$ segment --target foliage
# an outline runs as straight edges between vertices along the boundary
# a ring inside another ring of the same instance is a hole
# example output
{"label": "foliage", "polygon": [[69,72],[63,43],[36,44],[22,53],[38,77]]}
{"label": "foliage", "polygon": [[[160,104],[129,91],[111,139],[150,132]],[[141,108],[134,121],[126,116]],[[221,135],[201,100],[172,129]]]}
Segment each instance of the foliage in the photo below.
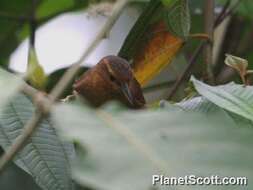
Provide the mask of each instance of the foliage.
{"label": "foliage", "polygon": [[[249,154],[252,143],[252,128],[245,128],[241,122],[238,126],[229,115],[220,108],[214,111],[206,113],[202,112],[196,113],[190,113],[166,106],[159,110],[154,110],[137,112],[125,111],[118,113],[109,112],[102,110],[93,110],[83,106],[77,105],[58,105],[54,111],[55,120],[59,123],[61,134],[66,138],[79,143],[80,151],[73,169],[73,177],[81,184],[88,184],[97,189],[147,189],[151,187],[150,181],[152,175],[157,173],[169,176],[182,176],[189,175],[193,173],[200,176],[208,176],[214,173],[220,176],[227,176],[232,174],[236,176],[246,175],[249,179],[253,178],[250,165]],[[185,101],[183,105],[179,104],[182,108],[195,112],[195,108],[191,110]],[[216,107],[211,102],[209,107]],[[62,118],[62,114],[70,116]],[[74,129],[68,126],[75,126]]]}
{"label": "foliage", "polygon": [[[253,178],[250,157],[252,143],[252,124],[249,120],[250,112],[243,113],[252,105],[251,87],[244,88],[240,85],[230,84],[223,86],[211,87],[192,78],[196,90],[203,96],[178,103],[174,106],[165,102],[161,108],[153,110],[134,111],[126,110],[119,111],[116,105],[95,110],[79,102],[68,104],[62,103],[56,106],[53,111],[54,125],[47,119],[43,122],[29,142],[17,157],[16,163],[27,172],[33,176],[41,187],[47,189],[45,186],[58,183],[62,188],[70,189],[66,183],[70,178],[66,176],[60,180],[67,168],[64,169],[68,162],[69,149],[64,148],[54,131],[53,126],[60,131],[60,135],[65,139],[77,143],[77,157],[73,165],[73,177],[80,184],[101,189],[147,189],[150,185],[150,176],[156,173],[160,173],[170,176],[182,176],[194,173],[200,176],[207,176],[215,174],[222,176],[228,176],[232,173],[236,176],[247,176],[249,180]],[[1,144],[4,148],[8,147],[10,142],[17,136],[34,110],[30,100],[23,95],[17,95],[1,113]],[[50,173],[46,170],[42,170],[44,164],[48,165],[48,169],[52,169]],[[52,179],[51,175],[56,175]]]}
{"label": "foliage", "polygon": [[[37,184],[43,189],[50,189],[54,190],[57,189],[68,190],[72,189],[72,184],[70,174],[70,161],[74,154],[73,145],[67,143],[63,143],[57,136],[50,118],[45,118],[42,122],[33,136],[26,145],[24,149],[19,153],[14,162],[29,174],[33,176]],[[30,99],[23,95],[19,94],[10,101],[6,107],[1,108],[0,121],[0,144],[6,151],[10,145],[21,133],[24,126],[35,111]]]}
{"label": "foliage", "polygon": [[[4,152],[8,152],[10,148],[26,129],[26,127],[33,115],[45,111],[36,129],[16,156],[10,166],[0,174],[0,188],[6,189],[6,185],[19,181],[29,181],[29,190],[77,190],[77,184],[82,188],[108,190],[120,189],[125,190],[167,189],[168,186],[152,185],[152,175],[157,174],[170,177],[192,175],[208,177],[214,175],[223,176],[247,177],[249,184],[245,186],[219,186],[218,189],[252,189],[253,171],[252,163],[253,127],[253,89],[250,78],[252,62],[233,55],[228,54],[224,64],[225,46],[222,50],[222,65],[218,60],[216,65],[221,76],[226,69],[222,70],[225,64],[238,72],[244,84],[218,82],[212,86],[206,83],[202,64],[197,68],[191,70],[196,77],[191,77],[190,82],[187,86],[190,91],[183,100],[176,102],[165,100],[147,105],[145,109],[133,110],[124,107],[115,102],[110,102],[99,108],[92,108],[80,100],[69,102],[58,101],[54,105],[50,100],[51,96],[46,95],[29,86],[36,95],[32,95],[23,88],[25,83],[21,77],[0,69],[0,145]],[[199,7],[198,1],[176,0],[150,0],[140,16],[126,38],[119,55],[132,62],[132,68],[137,79],[143,87],[169,64],[179,52],[185,53],[188,61],[187,52],[192,53],[192,45],[190,39],[190,27],[198,25],[201,20],[196,12]],[[7,67],[7,60],[10,54],[22,39],[28,36],[27,26],[32,23],[24,17],[31,16],[29,2],[25,0],[9,2],[4,0],[0,2],[0,46],[1,50],[0,64]],[[38,26],[61,13],[86,8],[89,3],[95,3],[99,1],[77,0],[66,0],[58,1],[42,0],[37,3],[35,18]],[[68,68],[64,68],[46,76],[36,57],[35,49],[30,48],[27,79],[32,86],[50,92]],[[241,7],[247,5],[250,10],[249,1],[244,1],[235,12],[241,16],[251,19]],[[75,79],[71,79],[66,86],[63,97],[72,93],[72,84]],[[197,189],[194,185],[170,187],[174,189]],[[217,189],[217,185],[209,186],[197,186],[197,188]],[[81,68],[76,78],[89,68]],[[9,171],[14,178],[7,179]],[[215,1],[223,6],[225,1]],[[9,14],[1,18],[1,12]],[[194,27],[193,31],[199,31],[199,28]],[[184,83],[189,82],[186,76]],[[194,23],[196,16],[199,21]],[[49,108],[51,113],[46,113]],[[219,77],[215,75],[217,82]]]}

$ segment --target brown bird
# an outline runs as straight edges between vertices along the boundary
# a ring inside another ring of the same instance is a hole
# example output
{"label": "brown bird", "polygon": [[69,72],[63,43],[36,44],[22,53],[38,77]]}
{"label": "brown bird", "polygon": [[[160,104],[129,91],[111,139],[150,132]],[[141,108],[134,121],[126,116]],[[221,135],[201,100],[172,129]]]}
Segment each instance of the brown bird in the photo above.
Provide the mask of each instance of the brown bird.
{"label": "brown bird", "polygon": [[117,100],[128,106],[132,108],[140,108],[144,106],[145,102],[140,85],[135,78],[128,62],[124,59],[117,56],[107,56],[101,60],[98,64],[86,72],[74,83],[73,88],[75,92],[83,97],[90,102],[93,106],[97,107],[103,104],[108,101],[113,100]]}

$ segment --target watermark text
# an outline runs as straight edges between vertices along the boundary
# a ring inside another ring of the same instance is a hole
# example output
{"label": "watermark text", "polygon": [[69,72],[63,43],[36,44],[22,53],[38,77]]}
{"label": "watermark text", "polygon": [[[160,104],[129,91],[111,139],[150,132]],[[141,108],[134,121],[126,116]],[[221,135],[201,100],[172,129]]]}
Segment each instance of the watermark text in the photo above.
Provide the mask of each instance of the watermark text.
{"label": "watermark text", "polygon": [[181,177],[167,177],[163,175],[153,175],[152,178],[152,185],[156,186],[157,185],[172,185],[170,186],[179,185],[218,185],[231,185],[246,186],[248,182],[248,181],[247,177],[231,177],[233,176],[227,177],[223,177],[216,175],[209,176],[205,177],[193,175],[188,175]]}

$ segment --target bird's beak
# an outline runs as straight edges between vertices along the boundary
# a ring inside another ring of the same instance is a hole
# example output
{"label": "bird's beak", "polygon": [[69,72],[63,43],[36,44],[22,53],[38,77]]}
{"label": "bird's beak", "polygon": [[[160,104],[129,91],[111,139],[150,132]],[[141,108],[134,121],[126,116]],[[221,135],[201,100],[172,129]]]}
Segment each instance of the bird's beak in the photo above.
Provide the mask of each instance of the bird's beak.
{"label": "bird's beak", "polygon": [[131,105],[134,105],[133,97],[130,91],[129,86],[125,83],[121,85],[121,91],[122,91],[124,95],[127,99]]}

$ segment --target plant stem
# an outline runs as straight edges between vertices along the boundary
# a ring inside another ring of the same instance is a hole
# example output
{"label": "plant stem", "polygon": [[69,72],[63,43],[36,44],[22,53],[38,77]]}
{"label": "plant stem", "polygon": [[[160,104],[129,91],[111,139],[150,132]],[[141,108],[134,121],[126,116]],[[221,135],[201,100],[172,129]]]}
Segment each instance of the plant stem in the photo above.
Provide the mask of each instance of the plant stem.
{"label": "plant stem", "polygon": [[223,7],[223,10],[220,15],[218,19],[216,19],[215,23],[215,27],[221,23],[227,16],[231,15],[233,11],[237,8],[241,1],[242,0],[237,0],[231,7],[230,9],[229,6],[231,3],[231,2],[232,1],[228,0],[227,4],[226,2],[224,9]]}
{"label": "plant stem", "polygon": [[204,21],[205,19],[204,27],[205,33],[208,34],[210,40],[206,43],[204,50],[204,61],[206,65],[207,69],[207,73],[208,81],[211,85],[212,84],[214,83],[213,66],[213,41],[215,17],[214,11],[215,5],[214,0],[205,0],[204,9]]}
{"label": "plant stem", "polygon": [[29,23],[30,25],[30,43],[31,47],[35,47],[36,31],[37,23],[36,18],[36,14],[37,0],[32,0],[31,10],[29,22],[31,23]]}
{"label": "plant stem", "polygon": [[206,41],[202,41],[195,51],[192,57],[191,57],[188,65],[184,71],[176,82],[169,94],[167,99],[171,99],[175,94],[177,90],[182,83],[188,76],[190,73],[191,69],[196,61],[202,50],[206,43]]}

